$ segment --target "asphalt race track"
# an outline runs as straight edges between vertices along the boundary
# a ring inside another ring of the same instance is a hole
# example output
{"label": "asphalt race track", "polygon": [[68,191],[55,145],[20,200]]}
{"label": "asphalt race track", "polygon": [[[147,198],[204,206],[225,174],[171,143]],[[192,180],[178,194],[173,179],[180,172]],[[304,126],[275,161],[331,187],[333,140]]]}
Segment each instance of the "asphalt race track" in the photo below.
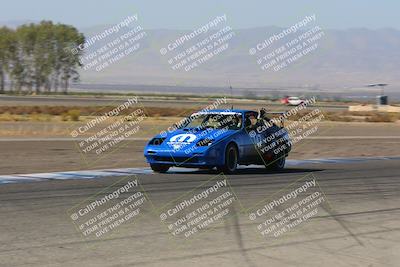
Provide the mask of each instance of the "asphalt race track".
{"label": "asphalt race track", "polygon": [[[129,175],[123,179],[137,179],[151,203],[143,204],[139,215],[102,236],[84,237],[74,225],[69,213],[73,207],[90,197],[109,187],[110,192],[118,188],[115,182],[121,181],[121,177],[103,177],[96,179],[82,179],[48,180],[29,183],[0,184],[0,241],[0,266],[193,266],[398,266],[400,246],[400,159],[392,158],[377,160],[360,160],[351,162],[304,162],[290,165],[284,172],[269,173],[259,168],[243,168],[236,174],[225,177],[236,197],[226,216],[205,229],[190,236],[174,236],[160,219],[160,214],[166,211],[167,203],[190,195],[193,189],[203,190],[208,187],[204,184],[218,176],[217,172],[195,171],[182,171],[163,174],[145,174]],[[257,230],[257,222],[249,219],[249,208],[279,193],[282,189],[304,177],[314,177],[329,204],[329,209],[321,205],[317,214],[278,237],[263,237]]]}

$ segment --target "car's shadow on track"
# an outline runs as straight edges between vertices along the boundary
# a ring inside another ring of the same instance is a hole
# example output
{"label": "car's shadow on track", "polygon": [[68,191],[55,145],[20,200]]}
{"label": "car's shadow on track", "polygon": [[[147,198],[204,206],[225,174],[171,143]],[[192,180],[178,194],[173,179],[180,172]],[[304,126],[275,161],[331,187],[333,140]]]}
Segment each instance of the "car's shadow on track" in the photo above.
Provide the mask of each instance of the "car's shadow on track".
{"label": "car's shadow on track", "polygon": [[[264,168],[244,168],[246,167],[238,169],[235,173],[228,175],[243,175],[272,174],[285,174],[306,173],[324,171],[324,169],[314,168],[287,168],[283,170],[278,171],[268,170]],[[212,170],[194,170],[196,171],[183,169],[181,170],[176,170],[178,171],[172,170],[168,171],[168,174],[172,174],[176,175],[183,174],[187,175],[188,174],[218,174],[222,173],[214,169]]]}

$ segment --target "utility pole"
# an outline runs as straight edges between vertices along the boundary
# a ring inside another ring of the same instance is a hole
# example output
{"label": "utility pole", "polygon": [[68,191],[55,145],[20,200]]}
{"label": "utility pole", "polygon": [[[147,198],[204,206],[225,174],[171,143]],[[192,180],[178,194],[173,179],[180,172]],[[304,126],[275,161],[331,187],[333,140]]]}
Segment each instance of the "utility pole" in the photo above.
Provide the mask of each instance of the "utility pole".
{"label": "utility pole", "polygon": [[[380,89],[380,95],[377,96],[378,100],[378,103],[379,105],[386,104],[384,105],[388,104],[387,101],[387,96],[384,95],[384,87],[388,85],[389,84],[382,83],[378,83],[376,84],[369,84],[365,86],[368,87],[379,87]],[[383,102],[385,103],[382,103]]]}
{"label": "utility pole", "polygon": [[[233,89],[231,85],[230,79],[228,79],[229,85],[230,90],[231,100],[232,101],[233,101]],[[231,103],[231,110],[233,110],[233,102],[232,102]]]}

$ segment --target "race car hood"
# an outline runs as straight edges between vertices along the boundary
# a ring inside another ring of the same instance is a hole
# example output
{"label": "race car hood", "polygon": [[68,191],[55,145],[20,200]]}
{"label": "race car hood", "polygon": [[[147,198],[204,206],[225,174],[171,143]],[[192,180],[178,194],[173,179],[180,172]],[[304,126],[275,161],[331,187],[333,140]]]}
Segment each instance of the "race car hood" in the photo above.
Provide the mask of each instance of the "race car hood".
{"label": "race car hood", "polygon": [[218,129],[206,128],[208,129],[195,130],[197,129],[178,129],[172,132],[162,135],[155,136],[159,138],[161,137],[165,137],[164,142],[160,146],[160,148],[165,149],[172,149],[177,151],[186,149],[197,144],[198,142],[206,140],[212,140],[210,146],[227,137],[237,132],[236,130]]}

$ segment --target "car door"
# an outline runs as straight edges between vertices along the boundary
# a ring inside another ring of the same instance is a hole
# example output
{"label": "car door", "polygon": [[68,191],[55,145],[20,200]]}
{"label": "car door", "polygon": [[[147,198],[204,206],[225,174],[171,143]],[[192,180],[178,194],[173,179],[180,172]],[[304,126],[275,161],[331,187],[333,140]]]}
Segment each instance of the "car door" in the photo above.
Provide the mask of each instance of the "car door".
{"label": "car door", "polygon": [[244,153],[244,157],[243,161],[249,163],[254,163],[259,155],[256,149],[257,140],[256,127],[258,113],[256,112],[250,111],[252,112],[246,112],[244,115],[244,122],[243,137]]}

